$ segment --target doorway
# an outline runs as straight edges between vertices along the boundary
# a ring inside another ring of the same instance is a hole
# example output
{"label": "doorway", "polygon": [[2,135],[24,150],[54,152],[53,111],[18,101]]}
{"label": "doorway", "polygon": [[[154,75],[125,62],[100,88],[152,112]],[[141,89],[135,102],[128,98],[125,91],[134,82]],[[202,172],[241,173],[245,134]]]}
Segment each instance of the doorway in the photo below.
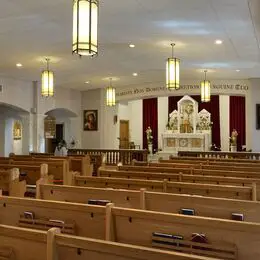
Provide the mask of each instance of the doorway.
{"label": "doorway", "polygon": [[119,145],[119,149],[129,149],[129,120],[120,120],[120,136],[119,141],[120,141]]}
{"label": "doorway", "polygon": [[45,152],[48,153],[54,153],[55,149],[60,141],[63,140],[64,140],[64,124],[56,124],[56,131],[55,138],[49,139],[45,139]]}

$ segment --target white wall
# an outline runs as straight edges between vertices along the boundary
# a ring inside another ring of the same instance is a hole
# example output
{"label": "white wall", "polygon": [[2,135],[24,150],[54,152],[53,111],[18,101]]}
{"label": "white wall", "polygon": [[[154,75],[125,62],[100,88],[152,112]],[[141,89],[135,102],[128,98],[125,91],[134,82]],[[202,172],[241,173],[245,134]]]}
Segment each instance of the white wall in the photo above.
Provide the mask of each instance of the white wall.
{"label": "white wall", "polygon": [[143,119],[142,100],[136,100],[134,101],[130,101],[128,104],[129,110],[128,114],[129,114],[130,136],[130,140],[136,144],[136,145],[140,145],[142,149],[143,131]]}
{"label": "white wall", "polygon": [[251,142],[251,147],[254,152],[260,152],[260,130],[256,130],[256,104],[260,104],[260,79],[252,79],[250,80],[252,91],[248,99],[248,102],[246,102],[246,109],[248,109],[247,114],[247,118],[246,125],[250,126],[246,129],[247,131],[247,142],[249,139],[249,145]]}
{"label": "white wall", "polygon": [[1,83],[3,86],[3,91],[0,95],[0,102],[12,105],[23,109],[29,112],[32,106],[33,94],[33,89],[32,82],[17,80],[6,78],[2,78],[1,76]]}
{"label": "white wall", "polygon": [[0,156],[4,156],[5,154],[5,142],[6,144],[5,139],[5,119],[1,114],[0,117]]}
{"label": "white wall", "polygon": [[[221,147],[222,151],[229,151],[229,146],[230,128],[230,124],[229,120],[230,110],[229,106],[230,102],[230,97],[226,95],[220,95],[219,97],[219,101],[220,119],[220,131],[221,143]],[[214,124],[213,122],[213,126],[214,128]]]}
{"label": "white wall", "polygon": [[[82,105],[82,112],[85,110],[98,110],[98,131],[83,131],[83,114],[81,114],[81,118],[82,118],[81,122],[82,136],[82,148],[89,149],[99,149],[102,147],[103,137],[103,128],[104,124],[103,119],[103,103],[102,105],[103,99],[103,92],[99,89],[95,89],[97,90],[91,90],[83,92],[82,93],[81,101]],[[106,138],[109,138],[108,134]]]}
{"label": "white wall", "polygon": [[161,149],[162,147],[162,139],[161,137],[164,132],[166,128],[166,123],[167,125],[169,115],[168,114],[168,97],[159,97],[158,100],[158,149]]}

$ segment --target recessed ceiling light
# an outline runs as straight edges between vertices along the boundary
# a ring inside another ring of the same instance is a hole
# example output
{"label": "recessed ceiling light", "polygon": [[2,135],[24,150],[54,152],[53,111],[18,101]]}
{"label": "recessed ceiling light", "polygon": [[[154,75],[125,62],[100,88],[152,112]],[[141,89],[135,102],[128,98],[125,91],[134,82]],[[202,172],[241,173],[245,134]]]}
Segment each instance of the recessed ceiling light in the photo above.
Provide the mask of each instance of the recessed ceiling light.
{"label": "recessed ceiling light", "polygon": [[85,84],[89,84],[91,82],[87,81],[86,80]]}
{"label": "recessed ceiling light", "polygon": [[132,75],[136,77],[137,75],[138,77],[138,73],[133,73]]}
{"label": "recessed ceiling light", "polygon": [[131,48],[135,48],[135,45],[133,44],[129,44],[130,49]]}
{"label": "recessed ceiling light", "polygon": [[16,66],[17,67],[21,67],[24,66],[20,63],[17,63]]}
{"label": "recessed ceiling light", "polygon": [[238,70],[237,68],[236,72],[240,72],[239,68]]}
{"label": "recessed ceiling light", "polygon": [[218,40],[215,41],[215,44],[220,45],[224,42],[223,41],[218,39]]}

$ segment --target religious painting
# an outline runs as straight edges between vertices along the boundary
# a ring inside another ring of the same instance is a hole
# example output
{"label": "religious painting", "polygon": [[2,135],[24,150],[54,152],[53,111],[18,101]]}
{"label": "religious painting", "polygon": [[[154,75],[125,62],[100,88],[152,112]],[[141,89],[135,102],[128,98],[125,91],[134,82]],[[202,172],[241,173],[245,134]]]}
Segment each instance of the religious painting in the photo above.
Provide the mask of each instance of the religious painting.
{"label": "religious painting", "polygon": [[86,131],[97,131],[98,129],[98,110],[84,110],[83,115],[83,130]]}
{"label": "religious painting", "polygon": [[21,140],[22,136],[22,126],[20,121],[15,121],[13,127],[13,139],[16,140]]}

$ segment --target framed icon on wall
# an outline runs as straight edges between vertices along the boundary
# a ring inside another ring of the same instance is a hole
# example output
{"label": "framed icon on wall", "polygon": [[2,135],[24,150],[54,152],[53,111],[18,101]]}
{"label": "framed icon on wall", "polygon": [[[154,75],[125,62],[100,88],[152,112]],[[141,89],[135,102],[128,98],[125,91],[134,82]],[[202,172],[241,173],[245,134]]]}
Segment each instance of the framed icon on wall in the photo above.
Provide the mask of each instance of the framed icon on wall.
{"label": "framed icon on wall", "polygon": [[84,110],[83,113],[83,130],[86,131],[97,131],[98,129],[98,110]]}

